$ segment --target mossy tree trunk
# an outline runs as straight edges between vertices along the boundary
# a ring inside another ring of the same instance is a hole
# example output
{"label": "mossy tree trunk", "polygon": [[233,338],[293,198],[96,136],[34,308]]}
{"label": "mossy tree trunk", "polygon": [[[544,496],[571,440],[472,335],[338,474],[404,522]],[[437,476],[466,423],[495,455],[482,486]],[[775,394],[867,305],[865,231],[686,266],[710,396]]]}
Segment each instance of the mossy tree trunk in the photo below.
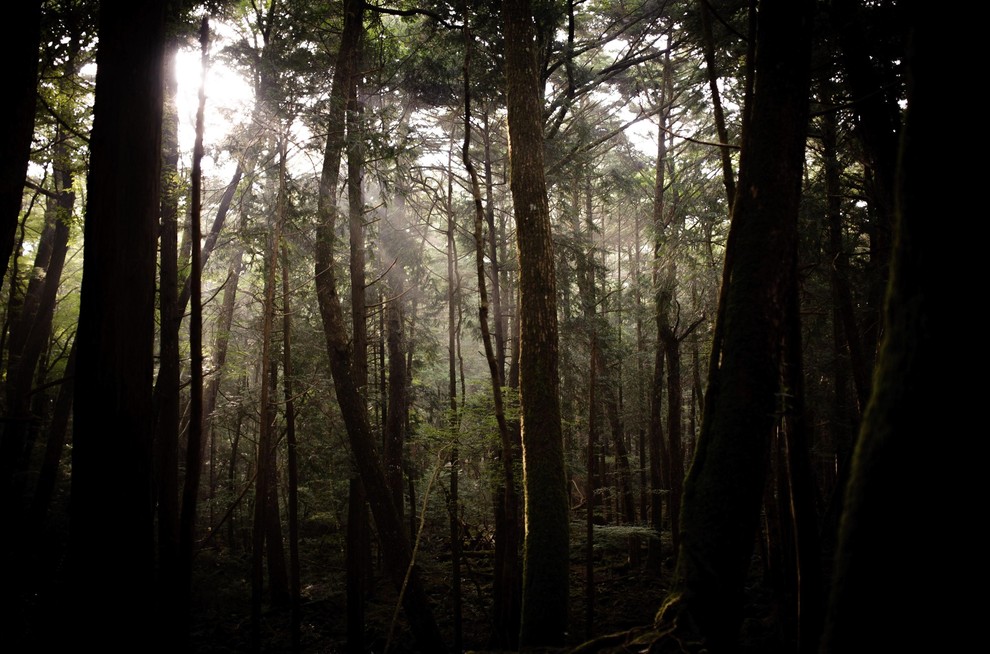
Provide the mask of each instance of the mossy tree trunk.
{"label": "mossy tree trunk", "polygon": [[520,644],[526,646],[558,644],[563,641],[567,627],[569,595],[568,565],[569,535],[568,503],[562,441],[559,393],[558,346],[554,258],[543,156],[543,97],[537,69],[537,47],[530,0],[504,0],[505,57],[511,172],[510,183],[516,220],[519,257],[519,320],[520,338],[519,371],[522,428],[525,517],[523,592]]}

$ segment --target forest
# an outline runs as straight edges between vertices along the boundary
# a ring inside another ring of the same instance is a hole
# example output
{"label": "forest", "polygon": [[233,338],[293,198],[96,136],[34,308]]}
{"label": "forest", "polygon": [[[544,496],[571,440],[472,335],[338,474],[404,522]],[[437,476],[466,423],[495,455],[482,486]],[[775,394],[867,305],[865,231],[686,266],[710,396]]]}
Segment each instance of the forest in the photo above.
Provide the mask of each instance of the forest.
{"label": "forest", "polygon": [[958,468],[963,401],[949,398],[964,340],[943,296],[961,275],[942,258],[965,239],[950,190],[961,186],[950,158],[944,71],[957,64],[934,37],[948,33],[944,12],[905,0],[23,0],[0,49],[7,73],[0,145],[0,649],[7,652],[90,650],[106,652],[463,652],[835,653],[913,650],[933,636],[945,652],[967,641],[957,607],[942,601],[972,567],[950,543],[970,535],[972,518],[947,523],[936,507],[956,506],[943,475]]}

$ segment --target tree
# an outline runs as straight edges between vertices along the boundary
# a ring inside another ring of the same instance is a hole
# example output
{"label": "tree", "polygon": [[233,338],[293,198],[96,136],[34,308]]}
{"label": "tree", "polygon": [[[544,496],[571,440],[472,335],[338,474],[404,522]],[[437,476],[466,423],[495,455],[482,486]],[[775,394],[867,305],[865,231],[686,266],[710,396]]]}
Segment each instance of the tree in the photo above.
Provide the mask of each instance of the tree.
{"label": "tree", "polygon": [[17,220],[21,205],[23,188],[28,164],[35,116],[38,57],[41,30],[42,0],[31,0],[20,7],[18,25],[0,47],[0,54],[9,65],[10,75],[8,88],[11,100],[5,103],[1,117],[5,126],[0,142],[0,283],[5,276],[14,245]]}
{"label": "tree", "polygon": [[165,1],[155,0],[143,3],[109,0],[100,6],[97,85],[92,136],[85,229],[85,255],[78,334],[74,412],[70,560],[70,604],[65,608],[76,642],[111,647],[130,641],[125,632],[107,631],[104,622],[105,603],[112,601],[122,622],[140,633],[147,633],[149,594],[153,585],[154,545],[151,485],[152,382],[153,378],[155,260],[160,185]]}
{"label": "tree", "polygon": [[520,634],[520,646],[561,644],[567,627],[569,595],[568,566],[569,535],[568,504],[562,440],[559,386],[556,293],[553,246],[545,178],[543,150],[543,104],[537,66],[537,48],[530,0],[503,0],[507,102],[510,143],[511,190],[516,221],[519,258],[520,373],[525,519],[522,616]]}
{"label": "tree", "polygon": [[733,204],[732,219],[701,434],[695,458],[685,484],[681,515],[681,540],[673,587],[656,618],[656,630],[640,637],[658,651],[732,651],[741,619],[742,591],[756,533],[764,486],[767,451],[777,406],[786,333],[785,318],[796,281],[797,219],[808,108],[811,2],[794,3],[766,0],[760,6],[754,67],[756,76],[749,123],[745,125],[737,195]]}

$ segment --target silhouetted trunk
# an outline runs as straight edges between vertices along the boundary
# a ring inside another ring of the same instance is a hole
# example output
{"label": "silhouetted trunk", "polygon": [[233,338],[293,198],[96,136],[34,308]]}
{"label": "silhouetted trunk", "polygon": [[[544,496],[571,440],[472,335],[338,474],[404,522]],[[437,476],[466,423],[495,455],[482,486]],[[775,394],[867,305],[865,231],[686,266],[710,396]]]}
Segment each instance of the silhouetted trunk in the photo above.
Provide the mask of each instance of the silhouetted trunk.
{"label": "silhouetted trunk", "polygon": [[[74,626],[73,639],[77,645],[111,649],[132,645],[130,633],[148,633],[154,569],[153,509],[151,496],[152,400],[154,338],[155,254],[159,208],[165,1],[138,3],[108,0],[100,5],[96,87],[85,230],[85,251],[79,323],[74,410],[70,555],[71,613],[66,616]],[[116,606],[116,616],[129,630],[116,633],[105,628],[105,610],[109,602]]]}
{"label": "silhouetted trunk", "polygon": [[591,354],[589,366],[588,397],[589,406],[588,421],[588,440],[586,454],[586,489],[585,560],[585,637],[589,639],[594,635],[595,582],[594,565],[594,547],[595,495],[597,488],[595,481],[596,453],[598,434],[598,411],[596,393],[597,378],[595,361],[598,351],[597,336],[591,335]]}
{"label": "silhouetted trunk", "polygon": [[[670,300],[662,258],[664,251],[664,237],[667,225],[665,198],[667,143],[666,127],[669,111],[668,82],[670,62],[665,60],[664,73],[659,104],[661,108],[658,114],[659,123],[652,223],[654,235],[652,269],[652,279],[655,291],[654,300],[654,318],[657,336],[652,389],[650,393],[649,446],[651,489],[651,526],[655,532],[654,538],[650,540],[647,565],[651,572],[659,574],[662,561],[661,545],[663,492],[668,487],[669,457],[664,436],[662,412],[664,371],[664,357],[662,343],[662,334],[666,313]],[[668,516],[676,510],[667,496]]]}
{"label": "silhouetted trunk", "polygon": [[396,507],[402,519],[404,496],[403,455],[405,436],[405,420],[407,408],[407,376],[403,329],[404,317],[402,307],[404,286],[400,281],[398,272],[391,275],[394,281],[391,287],[392,298],[384,309],[387,316],[387,338],[389,367],[388,372],[388,409],[386,414],[384,447],[385,469]]}
{"label": "silhouetted trunk", "polygon": [[[274,399],[276,374],[272,365],[272,336],[274,324],[276,279],[278,264],[278,246],[281,236],[282,220],[283,182],[279,181],[279,197],[275,217],[270,217],[265,258],[265,281],[262,313],[260,367],[259,431],[252,550],[252,618],[253,648],[261,649],[260,635],[264,558],[267,553],[271,595],[273,604],[286,603],[289,595],[278,513],[276,452],[278,439],[276,433],[276,412]],[[280,143],[280,181],[284,173],[285,158],[284,140]]]}
{"label": "silhouetted trunk", "polygon": [[0,60],[5,61],[7,98],[0,111],[0,123],[5,127],[0,133],[0,283],[3,282],[14,247],[18,217],[20,213],[34,127],[36,107],[42,0],[29,0],[18,6],[16,23],[0,43]]}
{"label": "silhouetted trunk", "polygon": [[705,61],[706,74],[708,79],[710,93],[712,97],[712,113],[720,145],[719,151],[722,169],[723,184],[726,190],[726,196],[730,212],[736,194],[728,132],[718,84],[718,72],[716,68],[714,39],[711,15],[712,11],[708,0],[699,0],[699,13],[702,31],[702,49]]}
{"label": "silhouetted trunk", "polygon": [[454,636],[454,651],[461,651],[462,624],[461,605],[461,584],[460,576],[461,566],[458,517],[459,447],[460,420],[457,397],[457,359],[459,350],[460,277],[457,267],[457,254],[455,242],[455,227],[453,204],[453,173],[452,166],[453,146],[448,153],[446,208],[447,219],[446,232],[447,283],[448,389],[448,413],[447,422],[450,447],[449,464],[450,468],[449,489],[447,500],[451,557],[451,599]]}
{"label": "silhouetted trunk", "polygon": [[[162,180],[159,245],[159,363],[153,402],[155,413],[154,458],[155,498],[157,505],[158,551],[158,575],[160,587],[158,618],[167,637],[181,638],[182,628],[176,629],[177,613],[182,611],[180,598],[182,581],[178,574],[179,542],[179,469],[180,389],[180,355],[179,334],[182,312],[178,306],[178,218],[180,191],[178,140],[176,57],[179,46],[178,37],[171,37],[167,45],[165,64],[165,96],[162,135]],[[179,647],[178,641],[170,641],[170,645]]]}
{"label": "silhouetted trunk", "polygon": [[[292,648],[295,653],[300,650],[301,628],[301,592],[299,546],[298,495],[299,484],[297,439],[295,426],[295,405],[291,351],[291,321],[288,248],[284,240],[281,244],[282,274],[283,352],[283,386],[285,402],[286,435],[287,445],[289,554],[289,582],[291,598],[291,613]],[[285,165],[280,166],[280,202],[283,206],[280,215],[285,219]]]}
{"label": "silhouetted trunk", "polygon": [[[496,645],[513,648],[518,641],[520,597],[519,592],[520,576],[518,554],[518,496],[516,491],[512,435],[505,415],[502,390],[504,376],[504,342],[499,350],[499,336],[502,319],[498,308],[499,286],[491,178],[490,147],[487,110],[485,116],[485,176],[487,199],[487,210],[483,208],[479,180],[470,156],[471,124],[470,66],[471,40],[468,17],[465,16],[464,36],[466,45],[463,69],[465,100],[464,141],[462,149],[462,161],[470,176],[474,211],[475,262],[479,293],[479,323],[489,371],[496,422],[498,426],[501,448],[499,456],[502,474],[501,492],[496,501],[496,549],[493,597],[493,640]],[[494,343],[489,325],[489,308],[486,276],[484,266],[484,249],[483,226],[486,222],[489,230],[488,244],[492,265],[493,293],[496,331]]]}
{"label": "silhouetted trunk", "polygon": [[204,16],[200,27],[201,74],[191,177],[191,262],[190,283],[192,303],[189,328],[190,368],[190,405],[187,438],[185,473],[180,520],[179,574],[181,590],[179,639],[186,640],[190,618],[192,585],[192,568],[195,546],[197,506],[203,459],[203,406],[202,287],[201,225],[202,203],[202,166],[204,119],[206,96],[205,86],[208,63],[209,20]]}
{"label": "silhouetted trunk", "polygon": [[686,484],[681,513],[681,542],[673,588],[656,619],[660,632],[698,641],[714,650],[733,650],[741,617],[743,587],[757,530],[764,487],[769,438],[773,429],[780,385],[785,319],[796,278],[797,224],[808,108],[811,2],[765,1],[761,3],[756,43],[757,61],[750,122],[745,126],[740,165],[739,192],[734,202],[719,314],[702,432]]}

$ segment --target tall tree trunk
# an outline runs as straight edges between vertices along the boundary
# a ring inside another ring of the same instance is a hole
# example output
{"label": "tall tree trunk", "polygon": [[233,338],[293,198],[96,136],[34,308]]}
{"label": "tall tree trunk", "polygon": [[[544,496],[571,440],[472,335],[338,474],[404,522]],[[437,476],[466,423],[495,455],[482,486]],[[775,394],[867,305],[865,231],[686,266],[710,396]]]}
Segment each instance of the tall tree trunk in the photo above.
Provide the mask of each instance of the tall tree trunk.
{"label": "tall tree trunk", "polygon": [[452,167],[453,147],[451,143],[447,164],[447,192],[445,201],[447,218],[446,234],[448,333],[448,436],[450,444],[450,473],[448,503],[449,531],[451,554],[451,597],[454,628],[454,651],[461,651],[462,627],[461,602],[461,583],[460,531],[458,521],[459,444],[460,420],[457,397],[457,361],[459,350],[459,321],[461,293],[455,238],[456,229],[453,205],[453,171]]}
{"label": "tall tree trunk", "polygon": [[339,211],[336,202],[341,154],[345,140],[343,130],[346,98],[363,29],[364,4],[359,0],[346,0],[344,10],[345,20],[330,99],[329,127],[319,194],[315,275],[317,291],[335,389],[354,458],[362,479],[382,542],[388,544],[385,555],[388,572],[397,589],[405,589],[401,600],[421,649],[440,652],[446,649],[416,567],[413,563],[410,543],[392,498],[368,419],[366,405],[353,376],[351,347],[336,286],[333,251],[335,226]]}
{"label": "tall tree trunk", "polygon": [[[649,448],[652,497],[651,506],[651,525],[656,533],[649,546],[648,566],[654,574],[659,574],[661,562],[662,503],[662,493],[669,481],[664,469],[669,470],[669,460],[663,430],[662,408],[663,398],[664,360],[662,344],[662,334],[669,297],[662,259],[664,248],[663,236],[667,230],[665,199],[667,144],[666,125],[669,113],[668,78],[670,63],[668,57],[665,61],[664,76],[660,93],[658,118],[659,122],[652,219],[654,235],[652,269],[652,279],[655,292],[654,318],[657,332],[653,380],[650,396]],[[673,515],[672,505],[668,495],[668,514]]]}
{"label": "tall tree trunk", "polygon": [[502,306],[502,298],[501,280],[504,275],[500,262],[505,258],[499,255],[499,242],[505,243],[504,239],[500,239],[496,228],[491,143],[492,137],[489,106],[486,102],[483,115],[483,128],[484,160],[483,164],[485,195],[485,221],[487,225],[488,251],[490,261],[491,295],[491,310],[493,314],[494,336],[494,347],[500,382],[504,386],[506,357],[506,322]]}
{"label": "tall tree trunk", "polygon": [[[158,613],[163,632],[178,639],[185,630],[176,627],[181,610],[182,582],[178,573],[179,545],[179,466],[180,392],[180,352],[179,335],[182,312],[178,306],[178,216],[180,199],[178,136],[179,117],[177,103],[176,55],[179,47],[178,37],[170,37],[167,46],[165,64],[165,96],[162,136],[162,181],[159,246],[159,364],[153,399],[155,416],[154,453],[154,490],[157,507],[159,596],[161,604]],[[170,646],[181,647],[179,641],[171,641]]]}
{"label": "tall tree trunk", "polygon": [[201,78],[196,119],[196,133],[193,152],[191,194],[191,262],[190,283],[192,304],[189,328],[190,366],[190,413],[187,441],[185,473],[180,519],[178,571],[180,590],[179,639],[188,638],[188,625],[191,617],[192,569],[195,546],[197,506],[203,459],[203,405],[202,286],[201,236],[203,139],[206,96],[205,88],[208,65],[209,21],[204,15],[200,29],[201,63]]}
{"label": "tall tree trunk", "polygon": [[717,326],[702,433],[686,484],[681,513],[681,543],[672,591],[657,616],[658,629],[677,638],[687,638],[716,650],[733,649],[741,617],[743,585],[756,532],[764,487],[766,459],[780,385],[784,320],[796,276],[797,219],[808,108],[811,2],[763,1],[760,7],[756,44],[758,56],[750,122],[745,126],[738,193],[733,208],[719,318],[724,324]]}
{"label": "tall tree trunk", "polygon": [[717,81],[718,75],[715,59],[715,47],[711,15],[712,11],[708,0],[698,0],[703,42],[703,52],[710,91],[712,98],[712,111],[717,134],[721,145],[719,149],[722,168],[723,184],[725,188],[730,214],[736,191],[731,156],[731,150],[723,107]]}
{"label": "tall tree trunk", "polygon": [[544,166],[543,139],[543,98],[536,58],[537,52],[532,8],[530,0],[503,0],[508,119],[510,138],[511,189],[516,219],[519,259],[520,383],[525,501],[525,536],[520,646],[561,644],[567,631],[569,596],[569,510],[563,452],[559,395],[558,347],[556,301],[555,265]]}
{"label": "tall tree trunk", "polygon": [[[153,508],[151,498],[152,398],[154,338],[155,253],[160,189],[165,1],[138,3],[110,0],[100,6],[96,91],[89,174],[75,388],[70,553],[71,613],[66,616],[74,626],[74,643],[112,649],[131,645],[130,633],[148,631],[154,560]],[[107,632],[104,609],[111,601],[117,608],[117,617],[130,628],[125,632]]]}
{"label": "tall tree trunk", "polygon": [[[474,220],[475,260],[479,294],[479,322],[490,378],[495,415],[500,437],[500,458],[502,477],[501,493],[496,501],[496,531],[495,586],[493,592],[493,642],[499,646],[514,648],[518,642],[520,599],[519,589],[520,575],[518,553],[518,495],[516,490],[512,433],[505,414],[502,388],[504,384],[504,336],[498,298],[500,297],[491,177],[490,138],[487,108],[484,115],[485,177],[487,207],[483,208],[479,180],[470,155],[471,128],[470,58],[472,53],[469,21],[466,14],[464,18],[465,58],[463,66],[465,103],[464,139],[462,150],[462,161],[469,174],[474,204]],[[489,308],[487,286],[484,264],[484,247],[483,226],[487,222],[489,253],[492,263],[493,302],[495,330],[494,345],[489,322]],[[503,337],[500,349],[500,333]]]}
{"label": "tall tree trunk", "polygon": [[[283,387],[285,402],[286,435],[287,445],[288,504],[289,558],[289,578],[291,609],[291,644],[294,652],[300,651],[301,643],[301,591],[299,543],[298,494],[299,482],[293,370],[291,351],[291,319],[288,246],[283,238],[281,244],[282,280],[283,344]],[[286,202],[285,165],[280,167],[280,190],[279,197],[282,207],[279,213],[284,221],[286,217]],[[285,145],[283,139],[283,155]]]}
{"label": "tall tree trunk", "polygon": [[259,433],[256,464],[257,468],[252,545],[252,635],[253,647],[256,651],[261,649],[261,615],[265,555],[267,551],[272,601],[277,602],[287,598],[287,582],[284,596],[276,584],[278,579],[284,575],[284,554],[281,573],[277,570],[279,555],[274,549],[282,550],[281,535],[272,533],[272,524],[279,519],[270,514],[278,509],[275,497],[276,474],[275,455],[277,444],[275,429],[276,418],[273,397],[275,386],[272,373],[272,335],[274,319],[274,306],[275,282],[277,271],[277,244],[280,238],[280,222],[275,218],[268,236],[264,299],[262,310],[259,417]]}
{"label": "tall tree trunk", "polygon": [[14,247],[17,223],[20,212],[34,126],[37,91],[39,51],[43,0],[29,0],[18,7],[17,25],[0,43],[0,55],[8,73],[6,84],[9,100],[4,102],[0,119],[4,126],[0,138],[0,284],[4,279]]}
{"label": "tall tree trunk", "polygon": [[595,360],[598,354],[597,336],[592,334],[590,346],[591,354],[589,365],[588,398],[589,405],[588,422],[588,439],[586,457],[586,496],[585,557],[585,637],[589,639],[594,635],[595,580],[594,567],[594,545],[595,497],[597,486],[595,482],[596,452],[598,436],[598,402],[596,396],[597,377]]}
{"label": "tall tree trunk", "polygon": [[404,313],[402,307],[404,288],[400,274],[397,270],[389,275],[392,279],[391,289],[392,299],[388,300],[384,311],[387,315],[386,328],[389,365],[388,374],[388,409],[386,414],[384,448],[385,468],[396,508],[402,519],[404,499],[403,454],[405,439],[405,427],[408,398],[408,387],[404,331]]}

